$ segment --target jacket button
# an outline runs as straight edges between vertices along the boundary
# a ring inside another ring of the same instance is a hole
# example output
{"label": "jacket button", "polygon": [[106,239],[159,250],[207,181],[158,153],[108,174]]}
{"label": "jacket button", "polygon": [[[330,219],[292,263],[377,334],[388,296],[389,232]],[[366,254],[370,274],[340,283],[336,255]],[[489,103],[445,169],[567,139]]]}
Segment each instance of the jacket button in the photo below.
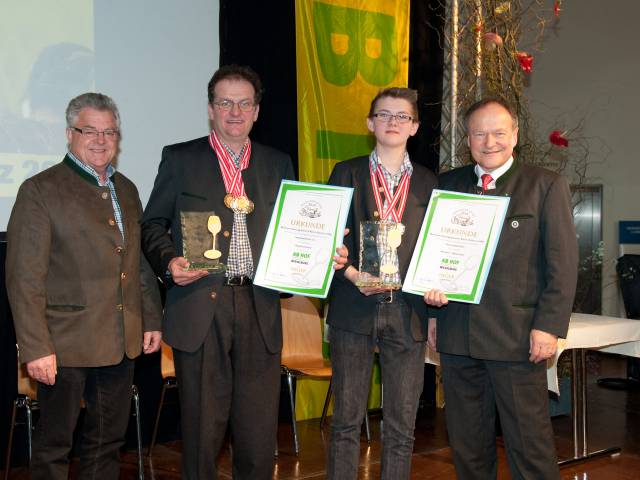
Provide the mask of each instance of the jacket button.
{"label": "jacket button", "polygon": [[223,232],[223,236],[225,237],[229,237],[230,236],[230,232],[226,230]]}
{"label": "jacket button", "polygon": [[127,274],[123,272],[122,274],[121,272],[121,279],[124,280],[126,279],[127,275]]}
{"label": "jacket button", "polygon": [[115,226],[116,223],[114,219],[109,219],[109,221],[108,222],[110,226]]}
{"label": "jacket button", "polygon": [[123,309],[123,305],[121,304],[117,304],[116,306],[116,310],[118,311],[122,311]]}
{"label": "jacket button", "polygon": [[214,290],[213,292],[211,292],[210,296],[212,300],[215,300],[217,296],[217,294]]}
{"label": "jacket button", "polygon": [[107,198],[108,200],[109,194],[108,192],[107,192],[102,192],[101,197],[101,198],[106,200]]}
{"label": "jacket button", "polygon": [[115,249],[115,253],[120,254],[122,254],[124,252],[124,248],[121,246],[117,246]]}

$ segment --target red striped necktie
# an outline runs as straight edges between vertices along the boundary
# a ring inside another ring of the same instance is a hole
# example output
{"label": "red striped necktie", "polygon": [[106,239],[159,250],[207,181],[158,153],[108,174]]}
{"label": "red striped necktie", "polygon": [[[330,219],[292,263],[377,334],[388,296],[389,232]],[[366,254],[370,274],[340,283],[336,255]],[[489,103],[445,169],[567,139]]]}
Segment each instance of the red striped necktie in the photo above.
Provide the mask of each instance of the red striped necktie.
{"label": "red striped necktie", "polygon": [[485,193],[488,189],[489,185],[493,180],[492,176],[489,174],[483,174],[481,175],[482,185],[482,189]]}

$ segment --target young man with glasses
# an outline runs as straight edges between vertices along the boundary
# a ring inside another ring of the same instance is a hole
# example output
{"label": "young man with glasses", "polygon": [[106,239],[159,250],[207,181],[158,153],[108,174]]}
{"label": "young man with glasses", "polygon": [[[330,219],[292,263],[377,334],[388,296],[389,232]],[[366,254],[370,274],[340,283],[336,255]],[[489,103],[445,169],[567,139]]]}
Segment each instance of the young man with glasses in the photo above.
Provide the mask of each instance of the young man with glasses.
{"label": "young man with glasses", "polygon": [[30,477],[36,480],[67,479],[74,431],[83,399],[86,413],[79,448],[80,453],[79,478],[118,479],[120,472],[119,457],[129,419],[134,360],[141,352],[152,353],[160,348],[161,305],[156,278],[140,251],[140,221],[142,210],[136,187],[113,167],[112,163],[118,151],[120,121],[116,105],[109,97],[96,93],[86,93],[71,100],[66,111],[68,152],[62,162],[26,180],[20,187],[7,229],[7,286],[16,332],[20,361],[25,363],[30,376],[37,381],[40,418],[35,431]]}
{"label": "young man with glasses", "polygon": [[[228,422],[233,446],[233,479],[267,480],[272,478],[276,440],[280,386],[280,357],[282,334],[279,293],[251,284],[281,180],[294,178],[289,156],[249,139],[249,134],[258,116],[262,91],[259,77],[251,68],[231,65],[220,67],[208,84],[208,109],[212,130],[208,136],[165,147],[153,190],[143,218],[143,248],[156,272],[164,278],[168,287],[163,328],[164,339],[173,347],[180,398],[182,433],[182,479],[216,479],[216,458],[223,443]],[[209,274],[206,270],[188,269],[190,263],[184,258],[180,212],[212,212],[220,218],[222,232],[217,237],[217,247],[222,253],[220,260],[227,266],[225,274]]]}
{"label": "young man with glasses", "polygon": [[345,239],[345,245],[351,254],[352,263],[337,271],[332,287],[328,314],[335,400],[327,473],[327,479],[340,480],[356,479],[358,474],[360,429],[366,410],[375,349],[379,350],[384,400],[384,430],[381,461],[381,479],[400,480],[409,478],[414,439],[413,434],[419,399],[423,387],[425,344],[427,329],[427,308],[421,298],[383,287],[355,285],[359,281],[360,242],[360,223],[367,221],[394,221],[398,262],[389,261],[390,268],[386,271],[382,266],[392,254],[380,252],[379,264],[394,284],[399,285],[407,270],[432,189],[436,186],[436,178],[429,170],[411,161],[406,150],[407,140],[418,131],[417,92],[406,88],[388,88],[378,93],[371,103],[366,125],[376,138],[376,145],[370,155],[347,160],[336,165],[329,180],[330,184],[355,188],[347,227],[351,232]]}

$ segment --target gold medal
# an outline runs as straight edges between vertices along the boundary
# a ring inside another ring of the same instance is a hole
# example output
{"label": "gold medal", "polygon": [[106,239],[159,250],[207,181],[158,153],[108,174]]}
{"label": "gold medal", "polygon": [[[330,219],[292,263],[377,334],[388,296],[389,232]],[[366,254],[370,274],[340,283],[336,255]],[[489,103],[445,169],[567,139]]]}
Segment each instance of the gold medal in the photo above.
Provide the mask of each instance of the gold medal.
{"label": "gold medal", "polygon": [[230,209],[235,213],[242,213],[247,214],[251,213],[254,209],[254,204],[248,197],[244,196],[236,196],[231,194],[227,194],[224,198],[224,203],[226,207]]}
{"label": "gold medal", "polygon": [[227,208],[232,209],[232,206],[235,196],[229,193],[225,195],[224,199],[224,203]]}
{"label": "gold medal", "polygon": [[237,197],[236,206],[237,210],[241,213],[249,214],[250,213],[254,210],[254,203],[246,196],[239,196],[241,197]]}

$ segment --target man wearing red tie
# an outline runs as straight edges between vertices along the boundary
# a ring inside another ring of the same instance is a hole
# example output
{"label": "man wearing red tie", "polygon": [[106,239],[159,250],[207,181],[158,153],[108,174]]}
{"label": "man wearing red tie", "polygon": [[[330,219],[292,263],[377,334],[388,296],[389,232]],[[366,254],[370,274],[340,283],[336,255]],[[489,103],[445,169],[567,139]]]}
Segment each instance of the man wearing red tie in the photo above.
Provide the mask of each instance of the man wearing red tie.
{"label": "man wearing red tie", "polygon": [[496,409],[500,418],[511,475],[515,479],[559,479],[559,473],[549,412],[546,378],[546,360],[555,354],[557,338],[566,336],[576,287],[578,257],[569,186],[562,176],[544,169],[524,164],[512,157],[518,134],[517,117],[509,105],[499,99],[485,99],[471,106],[465,117],[469,145],[475,164],[447,172],[440,177],[440,189],[512,197],[481,302],[476,305],[448,301],[442,292],[435,290],[425,293],[425,302],[440,309],[429,322],[429,344],[440,352],[445,395],[448,432],[458,478],[483,480],[497,478],[495,430]]}

